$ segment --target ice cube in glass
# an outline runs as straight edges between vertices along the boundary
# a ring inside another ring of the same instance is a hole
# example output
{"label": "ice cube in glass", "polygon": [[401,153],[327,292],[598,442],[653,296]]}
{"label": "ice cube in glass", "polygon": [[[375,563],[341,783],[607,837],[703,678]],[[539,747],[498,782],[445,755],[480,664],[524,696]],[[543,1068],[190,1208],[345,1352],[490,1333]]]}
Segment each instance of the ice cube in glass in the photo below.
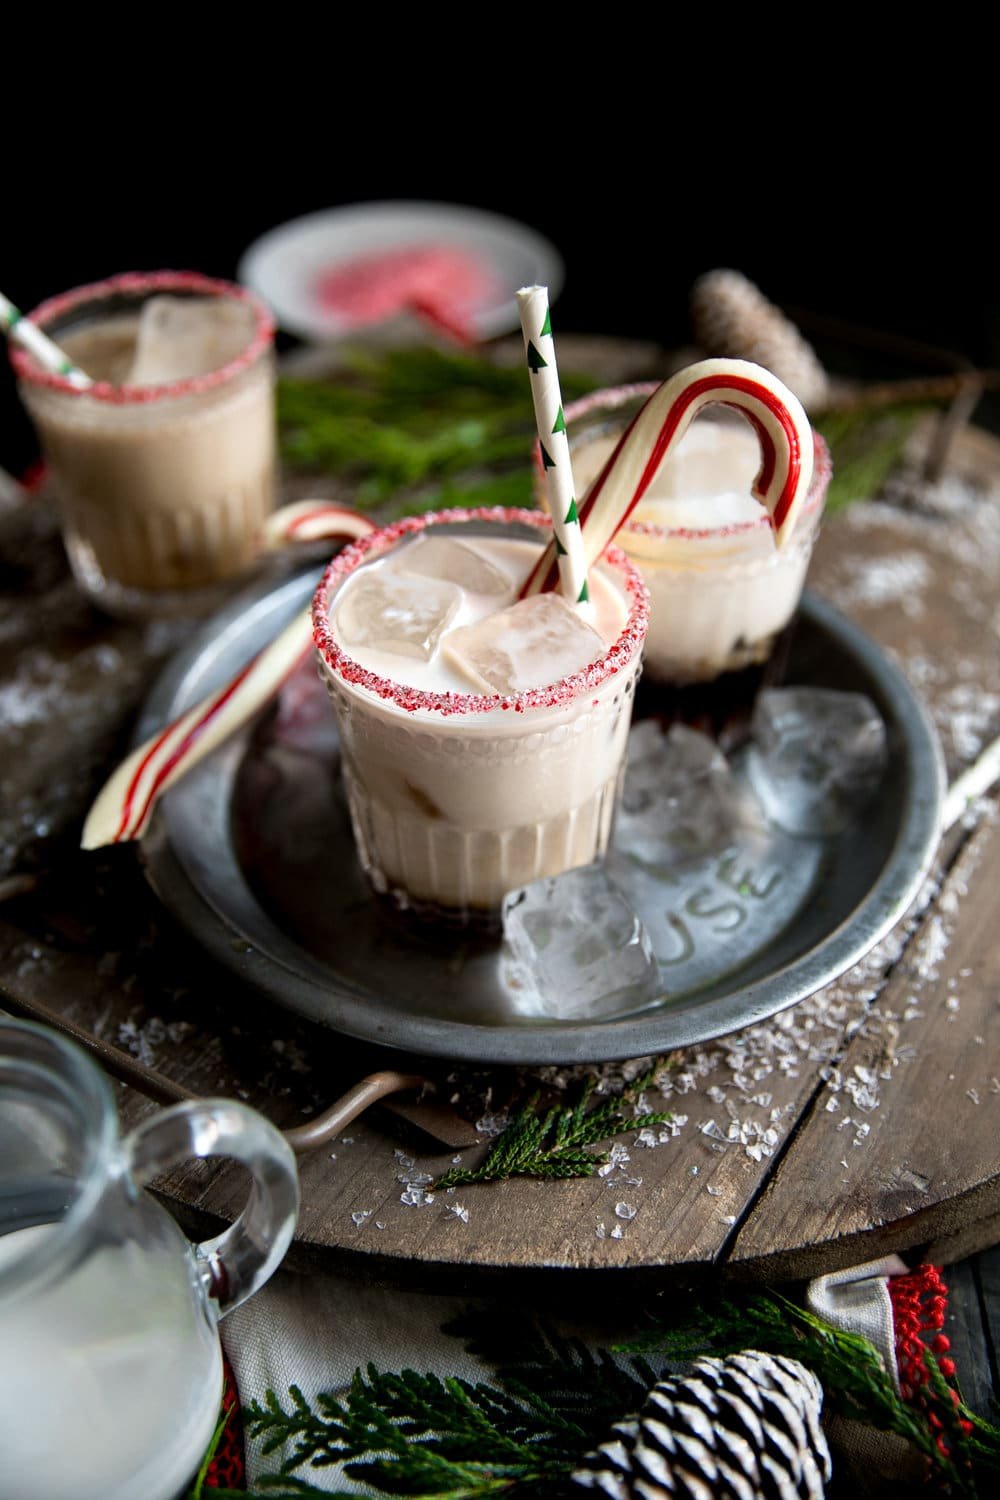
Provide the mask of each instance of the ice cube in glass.
{"label": "ice cube in glass", "polygon": [[502,596],[512,591],[512,579],[494,565],[476,547],[446,536],[422,536],[408,545],[400,553],[395,566],[397,570],[456,584],[473,595]]}
{"label": "ice cube in glass", "polygon": [[430,660],[442,635],[460,607],[462,591],[453,584],[380,568],[358,576],[344,592],[335,612],[335,630],[344,648],[363,646],[402,656]]}
{"label": "ice cube in glass", "polygon": [[205,375],[230,363],[251,343],[254,327],[254,312],[249,305],[237,299],[159,295],[151,297],[143,304],[139,317],[134,356],[127,383],[135,385],[158,385]]}
{"label": "ice cube in glass", "polygon": [[509,695],[554,683],[579,671],[601,656],[605,648],[601,637],[580,612],[554,592],[533,595],[472,624],[451,630],[442,641],[442,654],[479,692]]}

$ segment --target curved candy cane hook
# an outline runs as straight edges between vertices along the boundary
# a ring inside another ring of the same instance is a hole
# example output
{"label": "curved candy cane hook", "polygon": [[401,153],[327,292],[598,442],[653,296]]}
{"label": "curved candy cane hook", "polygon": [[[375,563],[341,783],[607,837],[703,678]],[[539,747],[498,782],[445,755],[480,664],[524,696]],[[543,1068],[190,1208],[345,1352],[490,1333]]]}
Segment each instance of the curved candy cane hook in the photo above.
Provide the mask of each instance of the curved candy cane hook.
{"label": "curved candy cane hook", "polygon": [[[761,446],[762,462],[752,490],[768,511],[777,548],[784,545],[793,531],[801,504],[808,491],[813,471],[813,439],[808,419],[798,399],[772,373],[753,363],[734,359],[710,359],[685,368],[660,386],[637,414],[591,486],[579,509],[587,566],[593,565],[642,499],[668,453],[700,411],[710,404],[724,404],[740,411],[752,423]],[[552,543],[522,588],[522,596],[554,588],[558,580]]]}

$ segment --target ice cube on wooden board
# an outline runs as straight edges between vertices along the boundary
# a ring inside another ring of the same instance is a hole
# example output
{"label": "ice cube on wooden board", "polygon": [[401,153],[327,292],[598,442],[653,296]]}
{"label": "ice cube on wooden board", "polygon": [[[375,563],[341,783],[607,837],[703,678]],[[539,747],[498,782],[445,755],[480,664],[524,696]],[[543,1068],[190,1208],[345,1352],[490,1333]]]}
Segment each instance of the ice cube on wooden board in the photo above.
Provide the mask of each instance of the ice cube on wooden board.
{"label": "ice cube on wooden board", "polygon": [[430,660],[444,631],[460,607],[462,591],[452,583],[380,569],[368,575],[358,574],[345,589],[334,610],[333,623],[338,641],[349,651],[353,647],[369,647],[391,654]]}
{"label": "ice cube on wooden board", "polygon": [[204,375],[222,367],[239,356],[252,340],[255,321],[254,309],[247,303],[233,297],[181,296],[153,296],[144,303],[139,317],[134,356],[127,383],[138,385],[157,385]]}
{"label": "ice cube on wooden board", "polygon": [[554,683],[585,668],[603,654],[605,647],[600,634],[561,595],[551,592],[529,597],[472,624],[451,630],[441,641],[442,655],[480,692],[510,695]]}

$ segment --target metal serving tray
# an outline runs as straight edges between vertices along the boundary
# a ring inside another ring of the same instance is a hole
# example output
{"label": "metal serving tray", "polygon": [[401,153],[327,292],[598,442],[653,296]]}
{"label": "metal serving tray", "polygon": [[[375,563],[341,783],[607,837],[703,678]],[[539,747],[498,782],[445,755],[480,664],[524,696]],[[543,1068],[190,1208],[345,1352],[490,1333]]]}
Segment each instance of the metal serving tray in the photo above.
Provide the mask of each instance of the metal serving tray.
{"label": "metal serving tray", "polygon": [[[865,692],[877,703],[887,725],[890,761],[876,799],[848,829],[828,841],[760,836],[665,874],[659,887],[646,880],[640,913],[650,931],[665,985],[662,999],[636,1013],[573,1021],[526,1015],[501,956],[499,940],[488,935],[431,928],[397,917],[372,896],[358,867],[338,781],[335,732],[322,689],[309,663],[292,679],[281,707],[224,745],[166,795],[142,848],[147,875],[164,903],[217,960],[283,1006],[354,1037],[414,1053],[488,1063],[531,1064],[609,1061],[687,1046],[762,1020],[808,996],[850,968],[898,921],[917,892],[937,845],[945,776],[934,730],[903,676],[875,643],[827,604],[805,595],[784,680]],[[232,675],[307,603],[317,578],[312,570],[244,594],[214,618],[166,670],[148,700],[136,733],[141,740]],[[655,690],[646,689],[642,701],[655,709]]]}

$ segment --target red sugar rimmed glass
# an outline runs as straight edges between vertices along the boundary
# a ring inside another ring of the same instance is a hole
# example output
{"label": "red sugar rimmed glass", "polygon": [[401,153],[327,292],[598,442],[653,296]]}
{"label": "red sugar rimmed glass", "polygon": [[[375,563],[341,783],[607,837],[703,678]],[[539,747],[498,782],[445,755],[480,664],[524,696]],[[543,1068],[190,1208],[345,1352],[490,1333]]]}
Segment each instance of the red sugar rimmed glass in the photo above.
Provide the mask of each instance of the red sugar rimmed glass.
{"label": "red sugar rimmed glass", "polygon": [[362,568],[430,529],[464,538],[488,550],[491,537],[542,545],[550,523],[535,511],[492,509],[448,511],[408,518],[354,542],[329,565],[313,600],[314,635],[322,676],[339,722],[344,782],[359,858],[376,892],[389,894],[398,907],[460,919],[494,919],[508,890],[592,861],[604,853],[609,840],[648,617],[647,593],[640,574],[616,547],[599,564],[601,578],[616,594],[624,621],[613,643],[586,670],[516,695],[428,692],[364,669],[338,642],[331,620],[339,590]]}
{"label": "red sugar rimmed glass", "polygon": [[[22,348],[10,351],[22,397],[38,431],[73,573],[85,592],[101,608],[124,616],[196,612],[218,602],[221,586],[246,572],[256,557],[262,526],[274,503],[275,449],[273,344],[275,324],[265,306],[243,287],[190,272],[129,272],[64,293],[46,301],[30,315],[95,381],[84,389],[43,368]],[[217,367],[186,378],[138,385],[124,378],[142,304],[157,295],[192,300],[222,298],[245,312],[245,327],[238,325],[239,346]]]}
{"label": "red sugar rimmed glass", "polygon": [[[681,686],[714,682],[720,676],[763,666],[797,609],[832,474],[830,455],[821,435],[814,432],[814,466],[811,484],[792,536],[780,552],[774,546],[769,518],[761,506],[759,517],[713,525],[660,525],[643,517],[643,505],[617,536],[618,543],[642,573],[651,594],[644,674],[651,680]],[[633,416],[658,388],[659,382],[643,382],[593,392],[564,408],[577,491],[583,494]],[[709,409],[694,426],[714,425],[719,433],[745,430],[745,420],[721,407]]]}

